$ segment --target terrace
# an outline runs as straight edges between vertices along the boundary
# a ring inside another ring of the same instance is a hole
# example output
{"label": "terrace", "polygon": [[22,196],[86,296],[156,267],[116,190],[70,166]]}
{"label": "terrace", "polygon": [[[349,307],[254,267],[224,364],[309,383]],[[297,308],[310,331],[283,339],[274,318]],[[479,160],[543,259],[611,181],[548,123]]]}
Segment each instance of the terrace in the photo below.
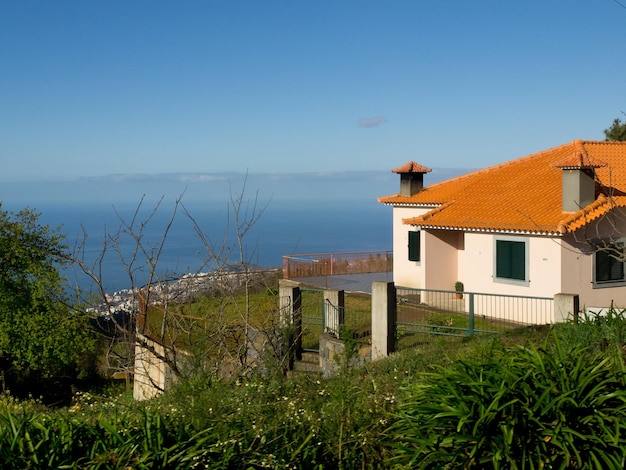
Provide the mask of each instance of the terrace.
{"label": "terrace", "polygon": [[283,256],[283,278],[292,280],[311,287],[344,290],[348,292],[356,292],[371,293],[372,283],[376,281],[386,281],[391,282],[393,278],[393,252],[388,250],[357,252],[342,252],[307,254],[299,254]]}

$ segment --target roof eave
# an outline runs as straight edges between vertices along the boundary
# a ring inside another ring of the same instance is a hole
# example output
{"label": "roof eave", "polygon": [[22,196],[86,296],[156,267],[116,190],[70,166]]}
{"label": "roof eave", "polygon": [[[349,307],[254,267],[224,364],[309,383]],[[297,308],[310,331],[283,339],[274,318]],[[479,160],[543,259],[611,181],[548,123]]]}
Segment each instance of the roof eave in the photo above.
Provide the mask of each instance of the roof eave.
{"label": "roof eave", "polygon": [[563,233],[572,233],[582,228],[608,214],[615,208],[622,208],[626,206],[626,199],[623,197],[607,197],[601,194],[596,200],[580,210],[559,221],[558,226],[558,230]]}
{"label": "roof eave", "polygon": [[558,229],[554,230],[512,229],[492,227],[473,227],[450,225],[440,225],[420,223],[418,222],[412,223],[410,219],[404,219],[402,224],[412,225],[420,229],[447,230],[480,233],[505,234],[532,235],[547,236],[554,236],[559,237],[563,235]]}
{"label": "roof eave", "polygon": [[427,208],[436,208],[442,205],[444,203],[436,202],[427,202],[429,203],[420,202],[402,201],[384,200],[387,198],[378,198],[378,202],[388,206],[399,207],[404,207]]}

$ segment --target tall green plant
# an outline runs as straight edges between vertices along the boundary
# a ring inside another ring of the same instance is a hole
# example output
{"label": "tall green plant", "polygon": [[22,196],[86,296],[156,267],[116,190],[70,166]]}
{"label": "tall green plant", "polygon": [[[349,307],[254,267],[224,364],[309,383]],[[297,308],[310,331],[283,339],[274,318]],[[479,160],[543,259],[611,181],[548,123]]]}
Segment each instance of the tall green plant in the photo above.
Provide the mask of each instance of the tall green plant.
{"label": "tall green plant", "polygon": [[622,358],[617,355],[590,354],[584,345],[565,351],[556,336],[553,351],[522,347],[510,350],[481,363],[461,361],[427,376],[426,382],[408,389],[409,398],[403,406],[397,424],[390,430],[397,456],[393,463],[420,468],[485,468],[502,469],[569,468],[623,468],[626,460],[626,380]]}
{"label": "tall green plant", "polygon": [[621,349],[626,342],[626,310],[617,308],[613,305],[604,312],[594,312],[586,311],[580,314],[577,321],[571,321],[561,326],[559,330],[559,335],[563,340],[564,348],[568,345],[575,345],[584,344],[589,346],[592,350],[599,351],[606,351],[609,349]]}

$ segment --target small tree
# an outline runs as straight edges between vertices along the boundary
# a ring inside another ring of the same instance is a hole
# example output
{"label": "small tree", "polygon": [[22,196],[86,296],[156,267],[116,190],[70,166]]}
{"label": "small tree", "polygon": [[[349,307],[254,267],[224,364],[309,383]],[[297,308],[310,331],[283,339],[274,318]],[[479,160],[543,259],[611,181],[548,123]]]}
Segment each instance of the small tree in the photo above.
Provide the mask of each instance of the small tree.
{"label": "small tree", "polygon": [[[98,306],[91,320],[97,326],[96,331],[101,334],[98,340],[101,372],[106,376],[117,374],[125,375],[129,382],[133,375],[135,364],[135,352],[137,348],[151,352],[159,361],[163,361],[176,376],[178,374],[177,345],[170,341],[167,348],[161,352],[154,347],[154,340],[165,343],[166,332],[165,325],[168,320],[170,295],[163,295],[163,290],[175,276],[173,273],[162,273],[159,268],[160,259],[164,251],[170,230],[173,225],[180,205],[182,195],[174,202],[174,207],[158,240],[147,240],[144,233],[164,202],[162,197],[143,217],[144,199],[140,200],[130,218],[126,218],[116,211],[119,223],[118,227],[111,230],[104,226],[103,242],[97,255],[92,259],[87,259],[85,254],[89,234],[83,228],[83,237],[77,243],[73,250],[71,261],[84,274],[93,281],[96,290],[83,300],[89,304]],[[133,298],[127,311],[116,312],[106,291],[103,266],[108,256],[116,256],[127,277],[129,291]],[[139,325],[139,332],[136,320],[144,321],[147,307],[158,299],[162,304],[162,325],[160,334],[156,333],[151,337],[143,336],[144,324]]]}
{"label": "small tree", "polygon": [[609,128],[604,130],[604,133],[607,141],[626,141],[626,122],[621,122],[620,118],[615,118],[612,124]]}
{"label": "small tree", "polygon": [[228,216],[223,238],[219,243],[209,239],[197,222],[193,215],[186,211],[187,215],[192,222],[196,233],[202,242],[207,254],[205,263],[214,267],[216,273],[222,273],[228,275],[235,273],[243,281],[241,290],[237,284],[223,283],[219,285],[219,294],[232,302],[237,293],[243,291],[244,299],[243,309],[237,304],[237,308],[241,322],[244,326],[238,356],[240,364],[246,366],[250,331],[250,295],[252,280],[260,269],[253,262],[256,253],[256,249],[249,250],[246,241],[249,231],[256,225],[263,215],[271,200],[261,205],[259,198],[259,190],[256,191],[253,200],[246,197],[247,172],[241,187],[237,192],[229,184],[229,202],[227,210]]}
{"label": "small tree", "polygon": [[87,318],[82,309],[73,307],[64,285],[66,280],[59,271],[68,258],[64,237],[59,230],[39,224],[39,214],[28,209],[15,213],[4,211],[0,203],[0,373],[9,386],[18,386],[26,392],[38,393],[41,389],[33,384],[41,380],[47,380],[78,373],[80,361],[93,345],[88,326]]}
{"label": "small tree", "polygon": [[[250,293],[261,288],[266,292],[270,286],[264,283],[273,275],[251,264],[257,251],[253,248],[249,250],[245,240],[270,203],[260,204],[258,190],[253,199],[245,197],[246,179],[238,192],[230,188],[227,222],[223,229],[221,238],[213,240],[208,236],[195,216],[182,206],[182,194],[175,202],[174,209],[159,240],[147,240],[144,231],[160,207],[163,199],[157,204],[145,219],[141,218],[142,199],[131,218],[127,220],[118,213],[119,227],[111,232],[105,228],[104,243],[96,259],[88,260],[84,257],[87,232],[74,251],[74,262],[95,282],[98,300],[104,307],[109,325],[113,323],[115,335],[110,334],[103,339],[102,365],[108,376],[114,372],[125,373],[127,377],[140,374],[144,384],[148,370],[165,365],[174,378],[200,374],[237,376],[246,372],[249,365],[248,351],[252,344]],[[199,254],[203,265],[193,274],[180,277],[176,273],[164,272],[159,265],[170,230],[181,206],[205,249],[205,254]],[[112,254],[117,256],[128,277],[128,287],[134,297],[131,318],[138,320],[123,324],[114,316],[102,278],[104,259]],[[273,318],[266,318],[263,326],[279,328]],[[153,391],[163,387],[148,377]],[[142,271],[141,281],[135,276]],[[138,362],[142,363],[139,370],[135,368]]]}
{"label": "small tree", "polygon": [[[618,265],[626,261],[626,252],[622,240],[626,225],[626,213],[621,205],[616,201],[615,196],[620,196],[620,191],[613,186],[612,177],[612,171],[609,167],[608,176],[600,177],[595,168],[592,173],[596,187],[603,196],[607,198],[611,208],[592,224],[588,224],[573,234],[576,242],[581,244],[581,251],[597,256],[595,266],[597,279],[606,281],[611,278],[611,269],[619,269]],[[626,122],[622,123],[617,117],[608,129],[604,130],[606,141],[626,141]],[[581,206],[581,210],[586,209]],[[603,261],[598,264],[598,260]]]}

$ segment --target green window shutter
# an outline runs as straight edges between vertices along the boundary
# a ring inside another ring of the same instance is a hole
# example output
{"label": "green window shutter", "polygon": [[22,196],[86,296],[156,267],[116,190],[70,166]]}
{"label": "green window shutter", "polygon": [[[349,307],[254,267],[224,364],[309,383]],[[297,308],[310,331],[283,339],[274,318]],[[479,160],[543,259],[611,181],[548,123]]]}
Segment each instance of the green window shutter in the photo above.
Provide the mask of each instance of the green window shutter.
{"label": "green window shutter", "polygon": [[408,234],[408,259],[411,261],[420,261],[420,239],[421,231],[409,231]]}
{"label": "green window shutter", "polygon": [[526,280],[525,270],[526,268],[526,251],[524,242],[520,242],[504,240],[496,240],[496,277],[501,278],[520,280]]}
{"label": "green window shutter", "polygon": [[525,243],[521,242],[512,242],[511,255],[511,278],[518,280],[525,280],[526,278],[525,272],[526,264],[525,247]]}
{"label": "green window shutter", "polygon": [[510,243],[502,240],[496,240],[496,277],[501,278],[510,278],[511,270],[511,265],[510,267],[511,260],[510,251],[511,253]]}

